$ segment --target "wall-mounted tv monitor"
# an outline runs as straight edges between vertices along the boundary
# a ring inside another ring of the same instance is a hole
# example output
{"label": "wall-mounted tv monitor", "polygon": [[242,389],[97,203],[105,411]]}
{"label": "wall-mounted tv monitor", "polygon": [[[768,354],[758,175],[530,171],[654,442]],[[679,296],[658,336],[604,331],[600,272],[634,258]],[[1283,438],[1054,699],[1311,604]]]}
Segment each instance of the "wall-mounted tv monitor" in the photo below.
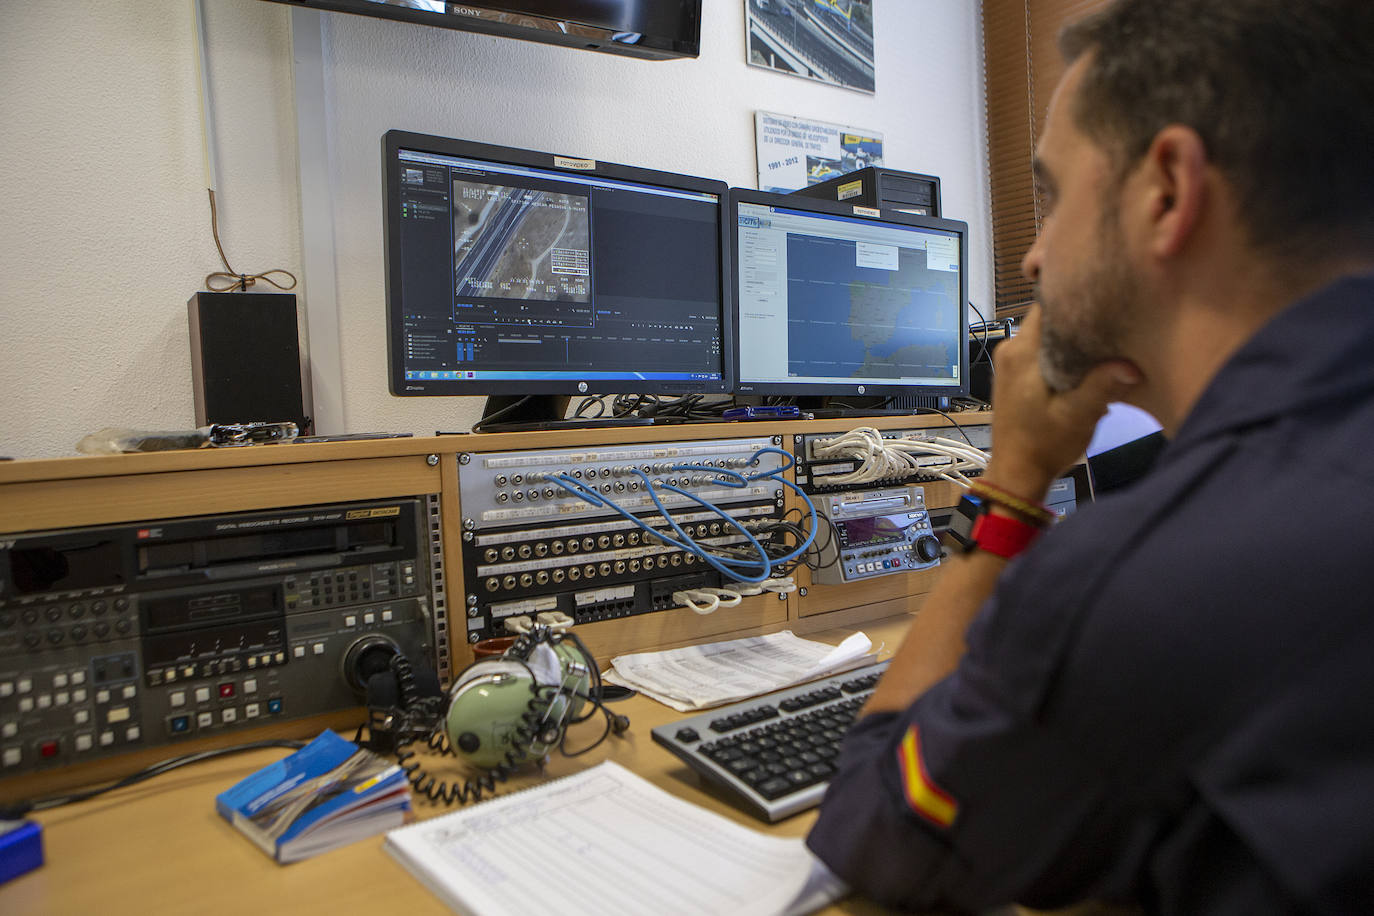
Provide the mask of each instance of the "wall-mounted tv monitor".
{"label": "wall-mounted tv monitor", "polygon": [[389,387],[398,396],[485,395],[506,406],[527,395],[546,395],[505,420],[557,420],[570,396],[618,393],[715,393],[729,391],[728,238],[724,217],[727,188],[724,182],[577,158],[391,130],[383,137]]}
{"label": "wall-mounted tv monitor", "polygon": [[967,225],[962,222],[759,191],[731,189],[729,205],[735,277],[736,393],[746,395],[820,397],[836,402],[896,396],[951,397],[967,395]]}
{"label": "wall-mounted tv monitor", "polygon": [[467,2],[445,2],[441,0],[275,0],[294,5],[330,11],[362,14],[371,16],[651,59],[698,57],[700,48],[700,25],[702,0],[499,0]]}

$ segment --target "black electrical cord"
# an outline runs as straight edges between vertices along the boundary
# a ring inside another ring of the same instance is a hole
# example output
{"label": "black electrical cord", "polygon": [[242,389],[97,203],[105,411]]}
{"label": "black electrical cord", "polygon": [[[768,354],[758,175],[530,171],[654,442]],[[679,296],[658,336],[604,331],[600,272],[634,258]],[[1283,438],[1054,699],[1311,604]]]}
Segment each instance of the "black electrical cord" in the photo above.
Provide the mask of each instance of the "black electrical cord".
{"label": "black electrical cord", "polygon": [[[793,512],[798,512],[799,520],[796,524],[804,529],[808,519],[813,530],[817,531],[817,536],[801,558],[809,569],[815,569],[819,568],[820,557],[828,550],[836,534],[835,525],[827,519],[825,526],[819,525],[820,520],[814,511],[803,511],[795,506],[784,515],[784,520]],[[824,544],[819,543],[819,534],[823,529],[826,535],[826,539]]]}
{"label": "black electrical cord", "polygon": [[725,397],[709,401],[705,395],[697,394],[683,397],[680,413],[685,419],[701,420],[720,419],[725,411],[736,405],[733,397]]}
{"label": "black electrical cord", "polygon": [[[814,563],[808,555],[807,567],[814,571],[834,566],[840,562],[840,556],[838,551],[829,563],[821,564],[821,558],[824,552],[818,549],[815,553]],[[827,517],[823,521],[827,536],[826,546],[832,542],[837,535],[837,528],[834,522]]]}
{"label": "black electrical cord", "polygon": [[715,401],[703,404],[697,412],[703,419],[721,419],[726,411],[738,406],[735,398],[731,396],[722,398]]}
{"label": "black electrical cord", "polygon": [[695,408],[704,399],[703,395],[693,393],[681,396],[675,399],[661,402],[656,406],[655,415],[659,417],[674,417],[688,419],[694,416]]}
{"label": "black electrical cord", "polygon": [[[777,564],[774,568],[778,575],[788,576],[815,551],[814,543],[802,553],[785,562],[781,559],[795,550],[795,545],[803,542],[808,534],[799,523],[788,521],[784,518],[759,524],[750,529],[763,547],[770,562]],[[711,545],[713,555],[730,559],[758,561],[758,553],[737,546],[723,545]],[[798,512],[803,520],[814,515],[793,509]],[[789,535],[795,540],[790,545],[780,535]]]}
{"label": "black electrical cord", "polygon": [[198,752],[162,761],[108,784],[64,795],[26,802],[0,804],[0,820],[14,820],[22,818],[30,812],[46,810],[86,800],[117,789],[127,787],[181,767],[225,756],[267,748],[286,748],[297,751],[309,742],[297,740],[265,740],[235,746]]}
{"label": "black electrical cord", "polygon": [[615,713],[606,707],[603,693],[604,687],[599,668],[595,663],[594,657],[575,633],[568,631],[561,634],[551,634],[550,639],[553,646],[565,640],[571,640],[580,652],[589,662],[589,689],[586,695],[574,691],[572,695],[591,704],[592,708],[584,716],[571,718],[567,724],[576,724],[586,721],[599,711],[605,719],[605,729],[591,744],[576,751],[571,751],[567,749],[568,728],[563,728],[558,745],[560,752],[569,757],[579,756],[596,748],[612,734],[621,734],[629,728],[629,718],[623,715]]}
{"label": "black electrical cord", "polygon": [[[794,538],[792,546],[783,542],[781,551],[776,551],[777,559],[793,551],[795,545],[801,544],[806,539],[806,532],[798,524],[783,520],[779,520],[762,529],[763,533],[771,535],[777,532],[781,532]],[[802,565],[812,548],[809,546],[806,550],[786,562],[779,562],[775,567],[776,573],[783,576],[790,575],[798,566]],[[771,536],[765,547],[774,547],[774,542]],[[770,550],[770,560],[775,558],[771,554],[775,552]]]}
{"label": "black electrical cord", "polygon": [[[725,411],[734,405],[733,397],[725,397],[715,400],[708,400],[706,395],[695,393],[674,397],[665,397],[654,394],[623,393],[615,396],[610,401],[609,416],[617,419],[630,418],[650,418],[682,421],[719,419]],[[596,419],[607,415],[606,401],[607,395],[595,395],[584,398],[574,412],[574,417],[584,417],[595,405],[598,411],[587,418]]]}
{"label": "black electrical cord", "polygon": [[991,355],[988,346],[988,332],[989,324],[986,318],[981,312],[975,304],[969,301],[968,306],[973,309],[980,319],[982,335],[979,339],[980,345],[981,355],[987,359],[990,374],[995,375],[995,368],[992,363]]}
{"label": "black electrical cord", "polygon": [[[573,418],[578,419],[595,419],[604,416],[606,411],[604,396],[600,395],[591,395],[583,399],[578,405],[574,411]],[[588,417],[586,413],[594,404],[597,408],[597,413]]]}
{"label": "black electrical cord", "polygon": [[633,416],[651,416],[655,414],[659,399],[657,395],[632,394],[621,394],[616,396],[612,402],[612,416],[619,418],[625,418]]}
{"label": "black electrical cord", "polygon": [[472,427],[473,432],[480,432],[484,426],[493,422],[513,412],[527,404],[534,395],[526,395],[518,400],[490,414],[479,419]]}
{"label": "black electrical cord", "polygon": [[967,444],[971,447],[977,448],[957,421],[947,413],[936,408],[924,407],[919,407],[915,409],[917,413],[932,413],[937,414],[945,418],[965,440]]}
{"label": "black electrical cord", "polygon": [[[792,568],[803,565],[812,570],[819,568],[822,555],[831,547],[835,534],[834,525],[827,519],[823,519],[812,511],[811,513],[800,513],[804,522],[809,518],[809,529],[812,533],[811,541],[806,550],[795,562]],[[826,535],[824,543],[819,543],[819,536],[823,529]],[[806,528],[799,522],[798,527]]]}

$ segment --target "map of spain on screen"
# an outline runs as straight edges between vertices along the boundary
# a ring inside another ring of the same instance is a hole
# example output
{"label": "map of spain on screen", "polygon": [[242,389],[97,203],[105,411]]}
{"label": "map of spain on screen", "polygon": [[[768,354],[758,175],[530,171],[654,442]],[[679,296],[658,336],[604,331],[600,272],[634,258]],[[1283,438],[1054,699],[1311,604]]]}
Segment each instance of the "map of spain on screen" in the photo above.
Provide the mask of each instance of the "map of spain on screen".
{"label": "map of spain on screen", "polygon": [[946,250],[940,238],[929,241],[930,250],[817,237],[791,233],[787,241],[789,324],[788,331],[789,375],[847,378],[908,378],[953,377],[958,359],[959,335],[959,280],[954,239]]}

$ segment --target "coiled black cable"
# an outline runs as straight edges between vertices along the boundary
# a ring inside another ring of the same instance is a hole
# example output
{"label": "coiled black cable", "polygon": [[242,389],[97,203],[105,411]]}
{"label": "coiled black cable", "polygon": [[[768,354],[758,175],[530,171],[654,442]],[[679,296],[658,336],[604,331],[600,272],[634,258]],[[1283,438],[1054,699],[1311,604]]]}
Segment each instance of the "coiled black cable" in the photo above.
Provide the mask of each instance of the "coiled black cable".
{"label": "coiled black cable", "polygon": [[[403,728],[399,730],[394,752],[398,762],[414,792],[434,802],[450,805],[478,801],[486,794],[494,792],[497,783],[506,782],[525,760],[538,735],[538,723],[549,705],[540,703],[540,693],[530,670],[532,696],[513,733],[511,745],[497,765],[474,777],[458,782],[441,780],[425,769],[413,746],[419,736],[413,730]],[[453,752],[441,720],[429,733],[426,742],[431,751],[452,756]]]}

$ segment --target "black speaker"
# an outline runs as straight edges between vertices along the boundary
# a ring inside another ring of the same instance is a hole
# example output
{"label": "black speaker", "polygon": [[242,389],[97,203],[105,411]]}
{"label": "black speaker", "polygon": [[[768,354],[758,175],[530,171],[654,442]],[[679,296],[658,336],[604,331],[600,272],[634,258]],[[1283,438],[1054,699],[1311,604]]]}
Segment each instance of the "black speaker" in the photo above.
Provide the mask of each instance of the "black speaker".
{"label": "black speaker", "polygon": [[295,421],[302,435],[311,434],[313,424],[303,392],[295,296],[287,293],[221,292],[197,292],[187,301],[196,425]]}

